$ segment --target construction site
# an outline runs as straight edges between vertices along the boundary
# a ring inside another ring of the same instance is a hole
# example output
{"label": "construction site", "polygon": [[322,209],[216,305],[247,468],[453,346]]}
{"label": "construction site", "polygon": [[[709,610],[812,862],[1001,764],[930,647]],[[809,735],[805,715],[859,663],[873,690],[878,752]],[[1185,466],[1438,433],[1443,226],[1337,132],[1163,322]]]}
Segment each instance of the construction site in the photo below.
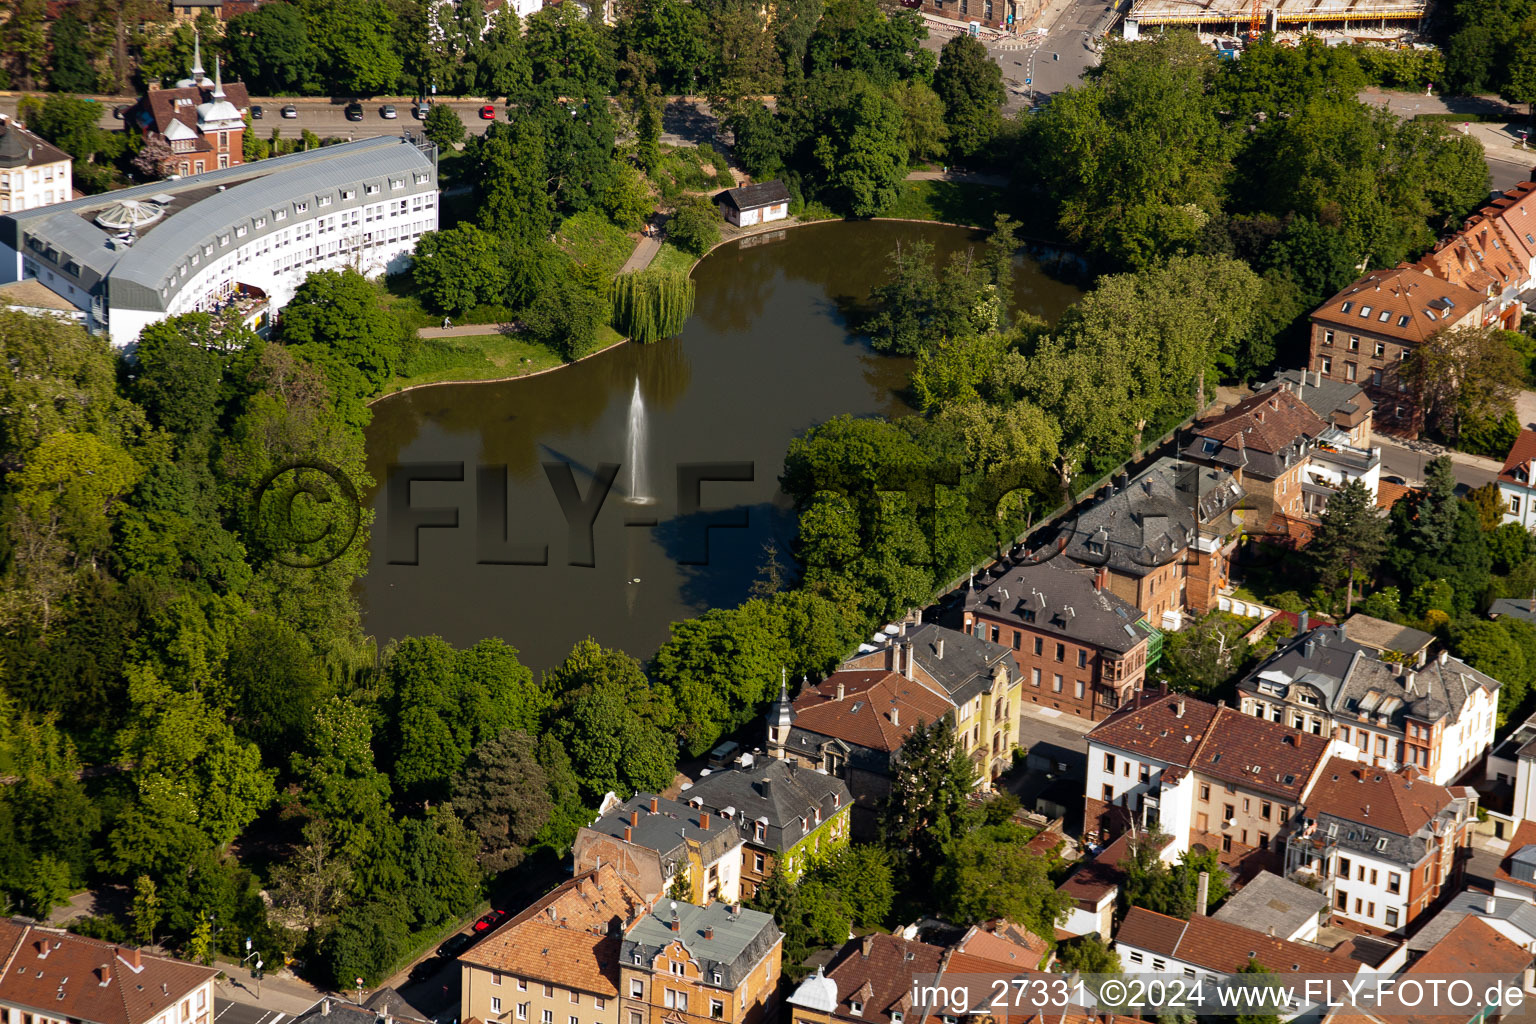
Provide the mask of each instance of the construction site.
{"label": "construction site", "polygon": [[1135,0],[1124,20],[1124,37],[1135,40],[1173,26],[1197,29],[1203,41],[1222,47],[1235,47],[1244,39],[1268,30],[1282,45],[1312,33],[1331,43],[1370,43],[1401,46],[1415,42],[1428,0]]}

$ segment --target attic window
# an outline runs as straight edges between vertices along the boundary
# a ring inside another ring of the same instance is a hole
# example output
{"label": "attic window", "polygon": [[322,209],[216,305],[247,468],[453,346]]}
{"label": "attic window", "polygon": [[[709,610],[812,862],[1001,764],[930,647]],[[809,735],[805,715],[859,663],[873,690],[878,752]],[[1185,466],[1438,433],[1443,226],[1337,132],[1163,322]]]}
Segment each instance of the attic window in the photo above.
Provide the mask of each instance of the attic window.
{"label": "attic window", "polygon": [[1391,318],[1391,314],[1390,310],[1382,310],[1378,317],[1379,321],[1384,323],[1389,321]]}
{"label": "attic window", "polygon": [[1387,837],[1381,837],[1377,840],[1375,848],[1378,852],[1385,851],[1387,847],[1388,841]]}
{"label": "attic window", "polygon": [[1353,302],[1351,301],[1346,301],[1342,304],[1341,311],[1344,313],[1348,313],[1352,310]]}
{"label": "attic window", "polygon": [[1292,774],[1286,774],[1284,777],[1283,784],[1288,785],[1293,784],[1295,780],[1295,776]]}
{"label": "attic window", "polygon": [[1372,311],[1372,307],[1369,305],[1363,305],[1360,310],[1359,315],[1363,318],[1368,317]]}
{"label": "attic window", "polygon": [[1327,829],[1327,835],[1331,838],[1337,837],[1338,826],[1336,822],[1330,822]]}
{"label": "attic window", "polygon": [[1220,446],[1220,442],[1212,438],[1206,438],[1203,443],[1203,449],[1204,453],[1209,454],[1215,452]]}
{"label": "attic window", "polygon": [[1405,314],[1399,316],[1397,326],[1401,327],[1405,326],[1409,323],[1410,317]]}
{"label": "attic window", "polygon": [[1211,762],[1213,765],[1219,762],[1222,756],[1220,752],[1218,752],[1213,755]]}
{"label": "attic window", "polygon": [[850,999],[849,1004],[849,1012],[853,1015],[858,1016],[862,1016],[863,1003],[857,1000]]}

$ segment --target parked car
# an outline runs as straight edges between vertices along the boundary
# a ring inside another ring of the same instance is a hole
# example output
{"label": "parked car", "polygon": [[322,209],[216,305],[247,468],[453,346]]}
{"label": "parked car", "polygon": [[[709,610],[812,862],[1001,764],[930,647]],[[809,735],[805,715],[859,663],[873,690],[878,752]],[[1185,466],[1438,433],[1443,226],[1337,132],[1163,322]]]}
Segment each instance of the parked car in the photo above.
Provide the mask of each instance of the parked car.
{"label": "parked car", "polygon": [[124,120],[128,111],[132,108],[130,104],[114,106],[113,113],[114,118],[118,120]]}
{"label": "parked car", "polygon": [[708,768],[715,770],[726,768],[741,754],[740,744],[734,741],[725,741],[712,750],[708,759]]}
{"label": "parked car", "polygon": [[250,108],[250,115],[253,120],[263,119],[264,115],[264,108],[260,105],[252,105]]}
{"label": "parked car", "polygon": [[455,934],[438,947],[437,956],[445,958],[455,958],[475,944],[478,937],[472,934],[460,932]]}
{"label": "parked car", "polygon": [[479,111],[479,117],[483,120],[494,120],[496,116],[494,106],[488,104],[481,107]]}
{"label": "parked car", "polygon": [[444,966],[442,960],[432,957],[428,957],[415,964],[410,971],[408,977],[409,982],[413,984],[424,982],[436,975]]}
{"label": "parked car", "polygon": [[384,119],[396,119],[398,115],[395,106],[386,104],[380,107],[380,116]]}
{"label": "parked car", "polygon": [[507,912],[493,909],[476,921],[472,930],[477,934],[487,933],[493,929],[507,917]]}
{"label": "parked car", "polygon": [[362,105],[358,102],[354,102],[345,107],[345,116],[348,121],[362,121],[364,117],[364,113]]}
{"label": "parked car", "polygon": [[295,105],[289,104],[282,107],[280,112],[283,119],[295,119],[299,116]]}
{"label": "parked car", "polygon": [[419,120],[424,120],[431,109],[431,104],[427,102],[421,102],[414,105],[412,109],[413,117]]}

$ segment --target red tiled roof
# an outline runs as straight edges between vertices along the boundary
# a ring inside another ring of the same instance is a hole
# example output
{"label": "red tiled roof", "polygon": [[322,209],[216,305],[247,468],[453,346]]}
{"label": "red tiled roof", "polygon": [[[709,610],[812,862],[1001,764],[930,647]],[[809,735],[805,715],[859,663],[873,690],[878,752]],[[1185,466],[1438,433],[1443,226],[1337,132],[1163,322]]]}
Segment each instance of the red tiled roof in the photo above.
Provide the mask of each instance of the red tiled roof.
{"label": "red tiled roof", "polygon": [[999,919],[972,926],[953,947],[956,953],[967,954],[987,960],[1008,964],[1024,969],[1037,970],[1050,947],[1039,937],[1020,925]]}
{"label": "red tiled roof", "polygon": [[[1405,265],[1394,269],[1373,271],[1328,300],[1310,315],[1314,321],[1369,335],[1389,337],[1411,343],[1420,343],[1442,328],[1461,321],[1481,308],[1484,297],[1477,292],[1436,278],[1418,268]],[[1452,305],[1447,308],[1442,300],[1448,300]]]}
{"label": "red tiled roof", "polygon": [[1218,710],[1214,705],[1186,696],[1152,694],[1144,691],[1114,714],[1099,723],[1088,735],[1091,742],[1172,764],[1189,767]]}
{"label": "red tiled roof", "polygon": [[[818,685],[806,689],[794,700],[795,727],[867,748],[889,753],[897,750],[920,721],[931,724],[953,710],[953,705],[948,699],[925,686],[896,672],[884,670],[868,671],[848,670],[833,673]],[[839,685],[843,690],[843,698],[837,698]]]}
{"label": "red tiled roof", "polygon": [[1376,502],[1378,508],[1390,509],[1400,500],[1412,492],[1412,488],[1387,481],[1378,482]]}
{"label": "red tiled roof", "polygon": [[[1507,456],[1498,478],[1501,482],[1528,487],[1533,486],[1533,482],[1529,477],[1531,461],[1536,460],[1536,430],[1522,429]],[[1517,467],[1526,470],[1528,478],[1522,481],[1516,478],[1513,472]]]}
{"label": "red tiled roof", "polygon": [[1197,915],[1187,921],[1132,906],[1116,934],[1116,943],[1121,942],[1202,968],[1225,973],[1236,973],[1253,958],[1274,973],[1355,974],[1363,965],[1312,946],[1277,938],[1215,918]]}
{"label": "red tiled roof", "polygon": [[[38,1009],[53,1017],[91,1024],[145,1024],[216,976],[219,970],[165,957],[154,956],[86,937],[11,921],[0,922],[0,963],[6,966],[0,985],[0,1004]],[[136,954],[139,967],[131,966]]]}
{"label": "red tiled roof", "polygon": [[863,1012],[854,1019],[890,1022],[890,1008],[910,995],[914,974],[934,975],[939,974],[946,950],[941,947],[889,935],[877,934],[848,942],[840,952],[838,962],[825,974],[837,985],[838,1001],[835,1015],[850,1018],[849,999],[856,994],[862,994]]}
{"label": "red tiled roof", "polygon": [[[1124,878],[1124,866],[1132,859],[1131,836],[1128,832],[1118,837],[1107,846],[1090,862],[1078,868],[1057,890],[1075,899],[1094,906],[1117,887]],[[1172,836],[1160,836],[1160,850],[1173,841]]]}
{"label": "red tiled roof", "polygon": [[1205,423],[1197,424],[1195,430],[1197,436],[1227,442],[1240,437],[1242,447],[1276,454],[1301,439],[1313,439],[1328,429],[1328,424],[1289,390],[1275,389],[1250,396]]}
{"label": "red tiled roof", "polygon": [[[178,120],[198,135],[201,142],[202,133],[198,121],[196,111],[198,105],[211,99],[212,87],[185,87],[187,88],[150,89],[125,116],[125,120],[142,126],[141,114],[147,110],[155,132],[164,135],[172,122]],[[224,83],[225,99],[242,112],[249,108],[250,102],[246,86],[239,82]],[[178,106],[177,100],[191,100]]]}
{"label": "red tiled roof", "polygon": [[1220,707],[1189,767],[1198,773],[1249,788],[1299,800],[1325,757],[1330,744],[1330,739],[1244,714],[1234,708]]}
{"label": "red tiled roof", "polygon": [[1526,847],[1536,843],[1536,821],[1525,819],[1520,821],[1510,840],[1506,854],[1495,871],[1496,880],[1536,890],[1536,884],[1516,877],[1508,871],[1507,866],[1511,855]]}
{"label": "red tiled roof", "polygon": [[1400,836],[1412,836],[1453,801],[1450,791],[1424,778],[1410,778],[1411,771],[1392,772],[1340,758],[1332,758],[1324,767],[1306,802],[1308,817],[1324,813]]}
{"label": "red tiled roof", "polygon": [[620,937],[611,927],[617,922],[620,932],[647,911],[643,898],[625,882],[613,866],[606,864],[568,880],[502,924],[493,933],[460,956],[461,961],[487,969],[550,982],[605,997],[618,995]]}
{"label": "red tiled roof", "polygon": [[[1475,974],[1500,976],[1517,981],[1536,956],[1501,934],[1475,915],[1467,915],[1400,976],[1405,979],[1417,976],[1450,977]],[[1385,1019],[1395,1024],[1466,1024],[1471,1015],[1468,1010],[1458,1008],[1460,1012],[1442,1013],[1395,1014]]]}

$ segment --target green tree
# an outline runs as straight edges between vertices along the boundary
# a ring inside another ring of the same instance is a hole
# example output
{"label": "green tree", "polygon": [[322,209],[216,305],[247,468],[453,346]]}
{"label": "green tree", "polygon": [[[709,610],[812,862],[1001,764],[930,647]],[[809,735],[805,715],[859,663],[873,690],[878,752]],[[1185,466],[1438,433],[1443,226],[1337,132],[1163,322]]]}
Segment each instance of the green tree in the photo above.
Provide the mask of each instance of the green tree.
{"label": "green tree", "polygon": [[562,664],[544,673],[543,688],[555,702],[552,731],[568,755],[588,801],[593,805],[609,790],[625,794],[641,791],[658,792],[670,783],[675,769],[676,743],[672,733],[674,714],[669,695],[648,683],[637,661],[618,651],[605,649],[589,638],[577,644]]}
{"label": "green tree", "polygon": [[52,56],[48,75],[50,88],[55,92],[74,93],[91,93],[97,90],[97,75],[91,60],[91,47],[89,43],[89,30],[74,8],[65,8],[53,22],[49,30],[49,50]]}
{"label": "green tree", "polygon": [[854,81],[852,93],[825,111],[817,126],[811,156],[817,176],[817,194],[833,209],[854,217],[876,216],[896,201],[906,173],[907,152],[902,140],[904,126],[903,113],[896,103],[870,86]]}
{"label": "green tree", "polygon": [[495,237],[466,220],[446,230],[425,232],[417,243],[413,254],[412,273],[420,292],[432,309],[439,312],[458,313],[481,304],[498,301],[506,291],[508,276],[502,257],[502,250]]}
{"label": "green tree", "polygon": [[963,832],[951,843],[934,879],[938,890],[946,894],[946,919],[965,926],[1000,917],[1017,922],[1039,935],[1054,935],[1055,926],[1065,920],[1071,899],[1050,884],[1047,859],[1024,848],[1032,832],[1010,821]]}
{"label": "green tree", "polygon": [[884,843],[896,854],[906,856],[909,877],[920,877],[944,864],[946,850],[972,827],[969,799],[975,781],[974,768],[959,744],[949,716],[932,723],[919,722],[901,744],[890,793],[880,821]]}
{"label": "green tree", "polygon": [[480,864],[489,872],[498,872],[516,866],[549,820],[554,809],[550,791],[550,779],[537,759],[535,745],[528,733],[508,728],[473,750],[452,783],[452,804],[471,834],[477,838]]}
{"label": "green tree", "polygon": [[599,202],[600,207],[615,224],[626,231],[637,231],[655,209],[655,202],[650,188],[642,175],[633,167],[626,163],[617,166]]}
{"label": "green tree", "polygon": [[1279,1024],[1280,1018],[1278,1011],[1285,1007],[1284,991],[1279,984],[1277,976],[1258,961],[1250,956],[1246,965],[1240,969],[1234,980],[1242,987],[1255,994],[1244,1002],[1245,1006],[1270,1007],[1271,1013],[1241,1013],[1234,1015],[1234,1024]]}
{"label": "green tree", "polygon": [[982,154],[1002,127],[1001,109],[1007,97],[1000,67],[978,39],[962,34],[945,42],[934,77],[934,90],[943,102],[951,152],[958,159],[972,159]]}
{"label": "green tree", "polygon": [[183,448],[201,449],[208,442],[219,415],[229,351],[254,343],[255,335],[203,313],[189,313],[152,323],[142,331],[135,351],[131,393],[153,424],[175,434]]}
{"label": "green tree", "polygon": [[1496,328],[1440,329],[1411,350],[1399,370],[1404,382],[1411,388],[1427,421],[1453,442],[1457,440],[1465,423],[1496,420],[1513,410],[1514,394],[1524,371],[1516,354],[1504,339],[1505,332]]}
{"label": "green tree", "polygon": [[317,55],[303,11],[294,3],[271,3],[240,12],[226,23],[223,44],[230,59],[229,74],[245,82],[256,95],[281,95],[304,92],[317,75]]}
{"label": "green tree", "polygon": [[373,729],[367,711],[351,701],[333,697],[316,709],[302,749],[294,755],[292,769],[300,789],[300,799],[313,817],[324,822],[333,830],[337,852],[361,870],[392,828],[389,781],[375,766],[372,746]]}
{"label": "green tree", "polygon": [[312,931],[326,928],[350,902],[353,880],[351,868],[338,850],[335,831],[327,821],[317,818],[306,823],[302,830],[302,844],[295,844],[291,854],[272,867],[272,897],[274,904],[290,914],[297,927]]}
{"label": "green tree", "polygon": [[46,26],[46,10],[44,0],[12,0],[6,7],[4,20],[0,24],[0,49],[5,55],[5,69],[13,86],[26,90],[38,88],[46,66],[48,53],[48,38]]}
{"label": "green tree", "polygon": [[161,920],[161,901],[154,881],[149,875],[141,874],[134,881],[134,893],[131,909],[135,940],[141,945],[154,945],[156,930]]}
{"label": "green tree", "polygon": [[681,249],[700,257],[719,242],[721,218],[718,208],[708,196],[698,195],[688,195],[679,199],[666,227],[668,238]]}
{"label": "green tree", "polygon": [[568,275],[556,279],[538,295],[524,313],[522,319],[530,334],[538,341],[554,350],[567,360],[577,360],[595,350],[599,332],[608,320],[609,306],[584,283]]}
{"label": "green tree", "polygon": [[316,61],[317,71],[334,95],[365,97],[392,93],[402,77],[405,65],[395,40],[396,12],[385,0],[309,0],[305,7],[308,36],[317,54],[323,54],[325,59]]}
{"label": "green tree", "polygon": [[1065,973],[1102,974],[1119,974],[1123,969],[1117,953],[1096,935],[1091,934],[1073,939],[1058,946],[1056,952],[1059,970]]}
{"label": "green tree", "polygon": [[441,150],[449,150],[465,139],[466,131],[462,118],[451,106],[445,103],[434,103],[429,110],[423,122],[424,135]]}
{"label": "green tree", "polygon": [[1370,491],[1358,480],[1352,480],[1330,497],[1308,550],[1325,585],[1336,586],[1341,573],[1346,583],[1346,616],[1352,610],[1356,573],[1362,573],[1368,578],[1385,552],[1387,537],[1386,524]]}
{"label": "green tree", "polygon": [[546,164],[544,136],[532,122],[520,120],[512,124],[493,123],[483,135],[470,137],[464,155],[472,167],[479,226],[512,247],[547,242],[552,230],[554,205],[549,188],[550,171]]}
{"label": "green tree", "polygon": [[383,307],[374,286],[354,270],[311,273],[296,291],[294,297],[283,311],[281,330],[284,343],[321,368],[337,397],[359,399],[375,394],[392,379],[399,361],[404,332],[400,322]]}

